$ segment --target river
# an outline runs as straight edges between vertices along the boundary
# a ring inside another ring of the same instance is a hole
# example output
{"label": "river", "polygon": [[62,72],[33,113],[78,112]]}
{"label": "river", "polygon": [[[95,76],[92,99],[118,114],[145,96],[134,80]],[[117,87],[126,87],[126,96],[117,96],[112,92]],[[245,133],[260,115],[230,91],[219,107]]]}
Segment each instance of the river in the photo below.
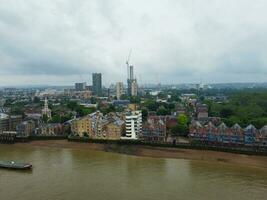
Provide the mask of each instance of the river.
{"label": "river", "polygon": [[83,200],[87,199],[102,200],[151,200],[179,199],[184,200],[232,200],[236,199],[245,200],[253,200],[251,199],[263,200],[267,200],[267,169],[233,165],[216,162],[193,161],[180,159],[163,159],[131,156],[120,154],[88,150],[77,150],[63,148],[35,147],[27,147],[23,148],[10,145],[0,145],[0,160],[9,160],[24,161],[32,163],[33,167],[32,171],[16,171],[0,169],[0,200]]}

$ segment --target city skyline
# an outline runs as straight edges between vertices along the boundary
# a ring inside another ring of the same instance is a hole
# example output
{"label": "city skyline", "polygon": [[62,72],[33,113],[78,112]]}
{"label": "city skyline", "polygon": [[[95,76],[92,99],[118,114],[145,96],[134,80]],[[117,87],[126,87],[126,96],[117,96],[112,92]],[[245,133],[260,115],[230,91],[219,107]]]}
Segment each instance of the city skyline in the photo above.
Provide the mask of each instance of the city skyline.
{"label": "city skyline", "polygon": [[191,83],[205,83],[240,82],[265,82],[267,73],[266,46],[266,16],[265,12],[266,2],[258,0],[252,4],[248,1],[227,1],[217,0],[204,4],[198,0],[193,2],[184,0],[163,2],[159,1],[124,1],[118,0],[106,2],[93,0],[88,2],[66,1],[47,1],[43,2],[29,1],[25,3],[13,2],[2,0],[0,7],[0,73],[1,81],[0,86],[39,85],[71,85],[75,82],[91,82],[91,74],[97,71],[103,74],[103,85],[108,85],[122,80],[125,84],[127,69],[125,63],[128,53],[132,48],[131,64],[135,67],[136,75],[139,84],[158,83],[168,84]]}

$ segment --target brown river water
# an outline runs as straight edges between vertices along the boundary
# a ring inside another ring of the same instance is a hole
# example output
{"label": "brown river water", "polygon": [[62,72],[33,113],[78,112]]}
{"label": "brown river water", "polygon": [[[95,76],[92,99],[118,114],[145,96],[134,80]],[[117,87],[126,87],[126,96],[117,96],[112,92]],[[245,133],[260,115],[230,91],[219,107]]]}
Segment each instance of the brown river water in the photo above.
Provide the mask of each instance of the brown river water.
{"label": "brown river water", "polygon": [[216,162],[193,161],[180,159],[168,159],[139,157],[120,154],[103,152],[99,151],[44,147],[20,147],[9,145],[0,145],[0,160],[13,160],[33,163],[33,169],[30,171],[16,171],[0,169],[0,200],[83,200],[87,199],[100,200],[163,200],[167,199],[194,200],[236,200],[267,200],[267,168],[258,168],[227,164]]}

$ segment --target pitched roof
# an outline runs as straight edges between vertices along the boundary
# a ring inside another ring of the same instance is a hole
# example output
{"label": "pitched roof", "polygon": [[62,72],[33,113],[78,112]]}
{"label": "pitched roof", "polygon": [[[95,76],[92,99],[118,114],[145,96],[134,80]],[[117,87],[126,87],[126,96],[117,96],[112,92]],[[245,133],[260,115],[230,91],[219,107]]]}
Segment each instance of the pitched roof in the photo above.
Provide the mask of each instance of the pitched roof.
{"label": "pitched roof", "polygon": [[220,130],[228,128],[225,123],[222,122],[218,127]]}
{"label": "pitched roof", "polygon": [[238,129],[238,130],[242,129],[240,125],[236,123],[236,125],[235,123],[232,127],[232,129]]}

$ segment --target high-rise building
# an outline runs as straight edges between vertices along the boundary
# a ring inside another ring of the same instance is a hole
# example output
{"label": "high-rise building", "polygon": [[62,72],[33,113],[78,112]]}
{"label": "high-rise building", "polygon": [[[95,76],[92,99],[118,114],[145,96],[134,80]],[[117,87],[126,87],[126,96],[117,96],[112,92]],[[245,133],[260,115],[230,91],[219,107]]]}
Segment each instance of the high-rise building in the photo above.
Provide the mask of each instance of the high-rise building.
{"label": "high-rise building", "polygon": [[138,139],[142,131],[142,112],[140,111],[128,111],[130,112],[126,113],[125,119],[126,129],[126,137],[124,138],[131,139]]}
{"label": "high-rise building", "polygon": [[134,77],[134,66],[130,65],[132,66],[129,66],[128,77],[127,81],[128,87],[127,89],[128,95],[133,96],[137,96],[138,88],[137,81]]}
{"label": "high-rise building", "polygon": [[93,91],[94,95],[101,96],[102,94],[102,77],[101,73],[94,73],[92,74],[93,86]]}
{"label": "high-rise building", "polygon": [[82,83],[75,83],[75,90],[78,91],[82,91],[86,90],[86,83],[84,82]]}
{"label": "high-rise building", "polygon": [[123,84],[122,82],[117,82],[116,85],[116,96],[119,101],[121,97],[124,93],[124,89]]}

